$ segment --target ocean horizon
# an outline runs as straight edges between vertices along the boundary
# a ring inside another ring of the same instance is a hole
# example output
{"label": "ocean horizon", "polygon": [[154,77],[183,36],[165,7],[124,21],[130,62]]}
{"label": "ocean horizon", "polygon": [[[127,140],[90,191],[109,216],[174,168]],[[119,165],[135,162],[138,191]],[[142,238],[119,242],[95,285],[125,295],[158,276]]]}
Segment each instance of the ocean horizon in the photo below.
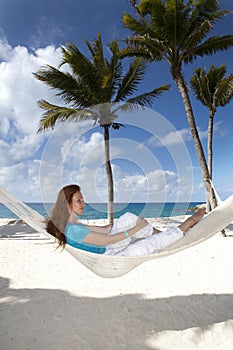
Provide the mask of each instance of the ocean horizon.
{"label": "ocean horizon", "polygon": [[[202,204],[205,202],[200,202],[180,203],[171,202],[169,203],[114,203],[114,217],[117,218],[124,214],[126,212],[131,212],[139,216],[139,215],[148,218],[167,217],[185,215],[192,214],[192,209],[198,205]],[[107,203],[89,203],[85,205],[85,209],[83,215],[79,218],[86,220],[107,219]],[[48,217],[51,209],[52,209],[53,203],[25,203],[30,207],[36,211],[44,217]],[[0,204],[0,219],[8,218],[13,219],[17,219],[18,217],[2,204]]]}

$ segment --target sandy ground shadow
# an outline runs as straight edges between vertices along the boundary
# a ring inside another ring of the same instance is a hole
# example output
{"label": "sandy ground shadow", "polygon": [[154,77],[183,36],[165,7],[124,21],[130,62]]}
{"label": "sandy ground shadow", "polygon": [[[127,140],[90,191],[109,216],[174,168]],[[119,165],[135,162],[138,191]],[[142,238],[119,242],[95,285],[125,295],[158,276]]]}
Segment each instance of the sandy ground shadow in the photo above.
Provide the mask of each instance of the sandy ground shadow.
{"label": "sandy ground shadow", "polygon": [[[195,332],[192,335],[192,342],[197,344],[197,350],[199,340],[204,332],[209,332],[215,323],[233,320],[233,294],[204,294],[152,299],[144,299],[141,294],[123,295],[105,298],[77,297],[65,291],[53,289],[13,289],[9,287],[9,279],[0,277],[1,315],[0,348],[6,350],[35,350],[40,349],[57,350],[61,349],[72,350],[98,350],[102,349],[113,350],[126,349],[139,350],[151,350],[152,347],[148,345],[146,339],[152,335],[156,340],[156,333],[170,330],[179,331],[195,328]],[[160,350],[160,348],[153,345],[153,350]]]}

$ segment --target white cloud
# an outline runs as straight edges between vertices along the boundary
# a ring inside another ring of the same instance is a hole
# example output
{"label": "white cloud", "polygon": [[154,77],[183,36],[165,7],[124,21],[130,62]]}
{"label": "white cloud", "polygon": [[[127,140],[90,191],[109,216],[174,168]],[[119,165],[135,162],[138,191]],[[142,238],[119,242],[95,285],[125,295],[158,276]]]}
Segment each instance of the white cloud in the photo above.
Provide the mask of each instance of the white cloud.
{"label": "white cloud", "polygon": [[0,60],[7,61],[9,60],[11,56],[12,48],[9,44],[7,40],[4,36],[4,34],[2,30],[0,30],[0,38],[1,36],[0,43]]}
{"label": "white cloud", "polygon": [[224,137],[224,136],[228,135],[229,131],[227,127],[225,126],[223,121],[221,120],[214,123],[214,125],[213,130],[214,128],[213,132],[214,130],[214,136]]}
{"label": "white cloud", "polygon": [[146,197],[150,198],[150,201],[154,199],[155,202],[164,200],[164,195],[174,193],[174,186],[177,190],[177,181],[178,179],[177,174],[171,171],[157,170],[153,171],[143,175],[142,174],[138,174],[125,176],[124,180],[122,181],[124,185],[126,192],[132,192],[136,195],[139,193],[143,193],[145,198]]}
{"label": "white cloud", "polygon": [[8,44],[7,40],[3,37],[0,41],[0,56],[2,61],[0,64],[0,128],[0,151],[3,156],[1,159],[1,166],[12,164],[25,160],[32,156],[39,148],[45,137],[44,135],[36,135],[40,119],[42,115],[42,111],[37,105],[37,101],[42,98],[48,98],[54,99],[52,94],[44,84],[36,80],[32,73],[37,71],[43,65],[49,63],[55,65],[59,62],[59,49],[50,46],[43,49],[39,49],[34,52],[29,52],[27,48],[22,46],[12,47]]}
{"label": "white cloud", "polygon": [[56,22],[51,16],[47,17],[48,16],[41,16],[37,25],[35,33],[32,34],[30,38],[31,45],[34,47],[41,47],[42,43],[44,45],[53,43],[59,41],[63,38],[68,37],[70,32],[72,31],[72,27],[70,26],[69,22],[66,22],[66,24],[61,26],[61,24]]}
{"label": "white cloud", "polygon": [[65,158],[65,162],[71,166],[77,167],[77,163],[80,166],[85,166],[90,165],[88,166],[94,167],[98,166],[104,162],[104,141],[103,136],[100,132],[95,132],[88,138],[84,136],[77,139],[73,138],[66,141],[65,142],[62,147],[62,153]]}
{"label": "white cloud", "polygon": [[40,162],[37,160],[33,160],[31,161],[22,162],[9,166],[5,166],[0,168],[0,183],[9,191],[14,194],[18,197],[28,202],[40,201],[41,199],[40,195],[39,176],[39,172]]}
{"label": "white cloud", "polygon": [[1,172],[0,174],[1,184],[20,196],[27,199],[40,198],[39,179],[39,169],[40,163],[37,159],[37,153],[45,140],[52,132],[47,132],[44,134],[37,134],[38,125],[42,115],[42,111],[37,104],[38,100],[44,98],[52,102],[55,101],[54,94],[43,83],[36,80],[32,74],[46,64],[57,66],[60,59],[60,50],[52,46],[38,49],[33,52],[29,52],[28,48],[21,46],[11,47],[4,36],[0,40],[0,134]]}
{"label": "white cloud", "polygon": [[[185,128],[183,129],[177,130],[169,132],[163,136],[161,136],[157,138],[154,136],[150,138],[147,142],[148,145],[152,145],[156,147],[168,147],[176,145],[180,145],[193,140],[192,137],[191,133],[189,128]],[[214,136],[221,137],[225,136],[227,133],[227,129],[224,129],[222,125],[224,123],[221,121],[216,121],[214,124],[213,128]],[[198,130],[199,136],[201,140],[209,138],[208,137],[208,129],[202,130],[199,127]]]}
{"label": "white cloud", "polygon": [[152,137],[148,140],[148,144],[154,145],[156,147],[166,147],[174,145],[176,145],[192,140],[191,133],[190,135],[190,130],[186,128],[184,128],[184,129],[172,131],[163,136],[159,138]]}
{"label": "white cloud", "polygon": [[[114,179],[114,191],[115,201],[127,203],[132,202],[150,202],[181,201],[188,201],[190,200],[192,188],[190,183],[185,178],[181,178],[174,172],[167,170],[155,170],[155,171],[143,174],[136,173],[130,174],[124,169],[112,164],[112,167]],[[79,177],[76,173],[77,182],[81,185],[83,193],[87,202],[107,202],[107,179],[104,166],[94,170],[87,167],[80,168]],[[71,179],[75,179],[75,173],[73,173]]]}

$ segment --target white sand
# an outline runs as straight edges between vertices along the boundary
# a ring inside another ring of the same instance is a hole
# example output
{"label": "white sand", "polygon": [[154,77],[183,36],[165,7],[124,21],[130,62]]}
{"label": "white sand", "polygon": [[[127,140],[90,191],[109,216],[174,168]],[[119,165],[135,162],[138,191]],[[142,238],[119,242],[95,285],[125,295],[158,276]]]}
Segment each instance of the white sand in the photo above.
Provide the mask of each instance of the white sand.
{"label": "white sand", "polygon": [[[233,232],[227,231],[228,237],[223,238],[220,233],[205,242],[174,255],[145,263],[126,275],[115,279],[105,279],[95,275],[77,261],[65,251],[61,253],[55,250],[55,246],[21,222],[0,220],[0,266],[1,270],[0,285],[1,298],[0,311],[0,349],[7,350],[156,350],[233,350],[233,344]],[[163,221],[158,219],[157,224],[163,225]]]}

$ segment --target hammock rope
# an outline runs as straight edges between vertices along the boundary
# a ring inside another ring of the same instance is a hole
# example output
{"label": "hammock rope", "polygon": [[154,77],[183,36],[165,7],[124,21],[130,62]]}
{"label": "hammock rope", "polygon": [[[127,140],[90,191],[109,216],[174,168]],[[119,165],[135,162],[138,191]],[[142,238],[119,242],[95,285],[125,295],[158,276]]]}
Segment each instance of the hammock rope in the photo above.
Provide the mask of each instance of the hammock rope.
{"label": "hammock rope", "polygon": [[[233,195],[232,195],[222,202],[212,211],[207,214],[201,221],[188,231],[185,237],[179,240],[163,250],[150,255],[133,257],[109,256],[102,254],[97,254],[81,250],[68,245],[66,245],[66,249],[72,256],[89,269],[96,274],[102,277],[109,278],[119,277],[127,273],[144,262],[163,257],[173,254],[198,244],[208,239],[228,226],[233,220]],[[4,189],[0,185],[0,202],[9,209],[27,224],[38,232],[46,236],[50,241],[55,239],[45,230],[45,218],[41,215]]]}

